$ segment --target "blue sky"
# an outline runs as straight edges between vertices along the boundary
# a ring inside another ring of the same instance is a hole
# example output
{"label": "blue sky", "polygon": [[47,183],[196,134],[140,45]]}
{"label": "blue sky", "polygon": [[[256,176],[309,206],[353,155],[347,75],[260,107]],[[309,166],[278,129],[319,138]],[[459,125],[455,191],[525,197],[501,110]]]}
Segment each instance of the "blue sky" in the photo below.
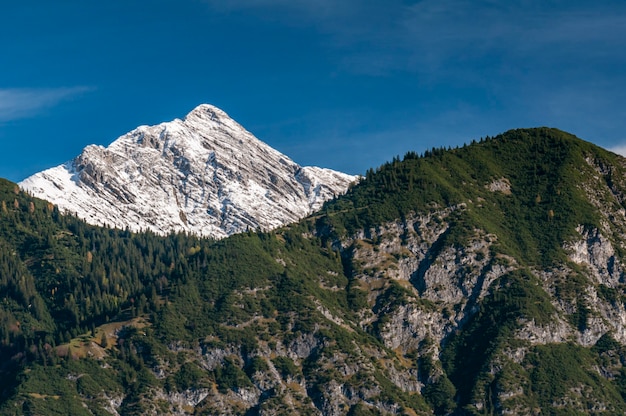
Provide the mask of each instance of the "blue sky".
{"label": "blue sky", "polygon": [[301,164],[329,167],[356,175],[410,150],[421,151],[436,146],[452,146],[517,127],[553,126],[614,150],[626,144],[626,1],[443,0],[111,0],[107,1],[71,0],[24,0],[0,4],[0,176],[16,181],[75,157],[89,143],[106,145],[138,125],[165,122],[184,115],[200,103],[210,103],[225,110],[252,133]]}

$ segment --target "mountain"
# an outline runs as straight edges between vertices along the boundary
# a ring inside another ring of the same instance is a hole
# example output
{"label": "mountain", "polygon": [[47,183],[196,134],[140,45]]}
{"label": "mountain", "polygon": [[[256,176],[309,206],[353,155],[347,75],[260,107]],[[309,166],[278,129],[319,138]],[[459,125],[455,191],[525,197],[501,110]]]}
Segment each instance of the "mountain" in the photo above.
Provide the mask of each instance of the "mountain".
{"label": "mountain", "polygon": [[320,208],[325,201],[345,192],[349,184],[355,181],[356,177],[317,167],[302,167],[257,139],[218,108],[201,104],[184,118],[153,126],[142,126],[119,138],[106,148],[94,145],[89,146],[74,160],[36,174],[24,180],[19,185],[35,196],[53,202],[63,211],[73,213],[91,224],[112,226],[133,231],[148,230],[161,234],[185,232],[207,237],[220,238],[249,229],[271,229],[297,220]]}
{"label": "mountain", "polygon": [[242,233],[217,241],[178,234],[166,236],[93,227],[20,190],[16,185],[0,180],[0,414],[152,415],[223,414],[398,415],[571,414],[626,414],[626,159],[556,129],[540,128],[514,130],[455,149],[432,149],[421,155],[411,152],[369,172],[363,180],[307,218],[274,231]]}

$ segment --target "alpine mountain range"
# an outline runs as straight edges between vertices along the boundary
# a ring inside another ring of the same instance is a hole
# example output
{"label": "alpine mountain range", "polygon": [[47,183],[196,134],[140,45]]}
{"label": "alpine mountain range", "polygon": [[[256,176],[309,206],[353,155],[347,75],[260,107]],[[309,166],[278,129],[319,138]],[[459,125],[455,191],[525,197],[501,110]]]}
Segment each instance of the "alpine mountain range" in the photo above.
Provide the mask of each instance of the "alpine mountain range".
{"label": "alpine mountain range", "polygon": [[61,211],[71,213],[94,225],[105,225],[136,232],[147,230],[163,235],[175,232],[185,232],[204,237],[223,238],[235,233],[258,229],[269,230],[298,220],[319,209],[325,201],[345,192],[358,177],[318,167],[303,167],[256,138],[219,108],[204,103],[191,111],[185,118],[150,126],[141,126],[117,139],[107,147],[92,145],[86,147],[78,157],[61,165],[30,176],[18,185],[33,195],[56,204]]}
{"label": "alpine mountain range", "polygon": [[[182,120],[136,129],[106,147],[89,146],[76,159],[15,184],[0,178],[0,415],[43,414],[158,416],[211,415],[583,415],[626,415],[626,159],[556,128],[516,129],[455,148],[406,153],[358,178],[329,170],[301,166],[262,143],[217,108],[202,104]],[[91,226],[67,211],[91,223],[113,225],[114,229]]]}

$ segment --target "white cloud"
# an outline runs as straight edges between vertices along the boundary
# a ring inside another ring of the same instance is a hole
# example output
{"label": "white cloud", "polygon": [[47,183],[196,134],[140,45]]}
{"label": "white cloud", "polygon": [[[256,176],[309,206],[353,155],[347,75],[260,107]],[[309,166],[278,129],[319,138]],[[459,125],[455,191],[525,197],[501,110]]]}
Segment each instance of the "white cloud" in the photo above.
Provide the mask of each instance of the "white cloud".
{"label": "white cloud", "polygon": [[626,157],[626,144],[618,144],[620,145],[616,145],[607,149],[608,150],[615,153],[620,155]]}
{"label": "white cloud", "polygon": [[94,89],[89,87],[77,86],[78,87],[54,88],[37,89],[35,88],[18,88],[0,89],[0,122],[4,122],[17,119],[26,118],[34,116],[43,110],[54,106],[65,100],[70,99]]}

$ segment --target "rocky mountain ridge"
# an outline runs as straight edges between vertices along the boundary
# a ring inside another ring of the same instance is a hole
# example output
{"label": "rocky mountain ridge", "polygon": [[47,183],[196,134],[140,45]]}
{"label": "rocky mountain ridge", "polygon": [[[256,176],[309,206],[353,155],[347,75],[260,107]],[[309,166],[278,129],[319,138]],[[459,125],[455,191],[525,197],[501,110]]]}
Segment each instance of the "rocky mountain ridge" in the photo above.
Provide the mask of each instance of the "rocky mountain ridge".
{"label": "rocky mountain ridge", "polygon": [[356,177],[327,169],[300,166],[284,155],[258,140],[221,110],[211,105],[199,105],[184,118],[153,126],[142,126],[117,139],[107,147],[93,145],[86,147],[79,157],[62,165],[36,174],[21,182],[20,186],[35,196],[53,202],[63,211],[73,213],[91,224],[112,226],[133,231],[148,230],[161,234],[184,232],[207,237],[220,238],[250,229],[271,229],[300,219],[319,208],[327,200],[343,193]]}
{"label": "rocky mountain ridge", "polygon": [[342,196],[327,203],[322,212],[271,232],[250,232],[215,241],[180,235],[165,237],[89,227],[74,218],[61,216],[54,207],[0,182],[0,278],[5,286],[0,310],[0,351],[4,360],[25,370],[0,379],[4,393],[0,406],[2,414],[42,414],[185,415],[189,414],[424,415],[496,415],[579,414],[610,415],[626,413],[626,159],[556,129],[518,129],[453,150],[433,149],[420,156],[411,152],[374,170]]}

